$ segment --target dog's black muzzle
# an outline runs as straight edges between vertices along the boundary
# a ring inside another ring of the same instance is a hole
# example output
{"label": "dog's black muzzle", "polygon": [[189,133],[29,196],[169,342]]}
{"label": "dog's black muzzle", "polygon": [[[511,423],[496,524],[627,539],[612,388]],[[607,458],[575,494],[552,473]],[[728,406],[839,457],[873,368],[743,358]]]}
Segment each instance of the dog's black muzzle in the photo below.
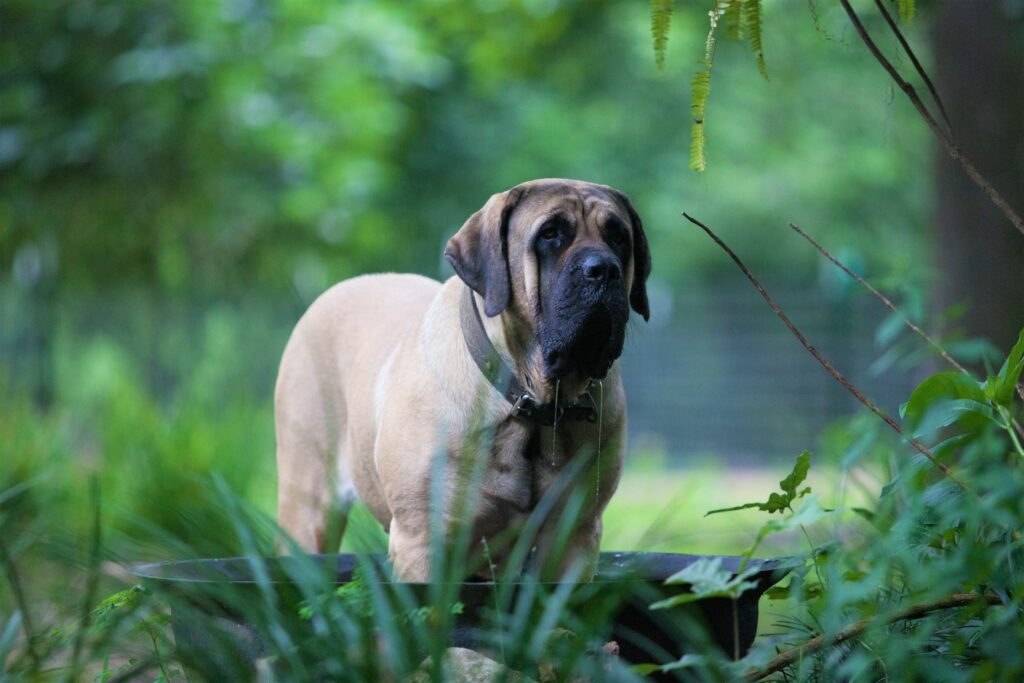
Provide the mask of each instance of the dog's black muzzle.
{"label": "dog's black muzzle", "polygon": [[561,379],[574,370],[589,378],[600,379],[605,377],[611,365],[621,354],[629,308],[620,260],[608,250],[588,249],[579,251],[561,272],[553,290],[547,298],[540,321],[540,339],[546,374],[552,379]]}

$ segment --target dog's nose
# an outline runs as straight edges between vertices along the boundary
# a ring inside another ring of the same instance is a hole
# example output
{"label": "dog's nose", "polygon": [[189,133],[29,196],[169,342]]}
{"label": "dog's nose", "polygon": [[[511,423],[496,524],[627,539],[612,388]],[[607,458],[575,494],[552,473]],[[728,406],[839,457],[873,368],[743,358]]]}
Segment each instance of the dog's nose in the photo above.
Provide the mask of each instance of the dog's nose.
{"label": "dog's nose", "polygon": [[605,283],[617,280],[621,277],[621,270],[617,262],[613,257],[603,254],[592,253],[587,255],[584,259],[582,265],[583,274],[588,280]]}

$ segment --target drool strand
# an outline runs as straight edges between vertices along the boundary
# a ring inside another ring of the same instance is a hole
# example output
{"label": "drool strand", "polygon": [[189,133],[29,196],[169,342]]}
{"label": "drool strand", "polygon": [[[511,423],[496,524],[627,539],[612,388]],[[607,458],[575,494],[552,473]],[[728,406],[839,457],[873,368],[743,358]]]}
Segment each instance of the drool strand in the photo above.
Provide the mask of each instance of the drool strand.
{"label": "drool strand", "polygon": [[559,398],[560,380],[556,380],[556,383],[554,399],[554,414],[552,428],[551,457],[550,462],[552,468],[556,467],[556,453],[557,433]]}
{"label": "drool strand", "polygon": [[597,448],[595,457],[596,459],[596,474],[595,497],[595,506],[599,506],[600,492],[600,463],[602,444],[603,412],[603,380],[598,380],[599,397],[598,404],[598,425]]}

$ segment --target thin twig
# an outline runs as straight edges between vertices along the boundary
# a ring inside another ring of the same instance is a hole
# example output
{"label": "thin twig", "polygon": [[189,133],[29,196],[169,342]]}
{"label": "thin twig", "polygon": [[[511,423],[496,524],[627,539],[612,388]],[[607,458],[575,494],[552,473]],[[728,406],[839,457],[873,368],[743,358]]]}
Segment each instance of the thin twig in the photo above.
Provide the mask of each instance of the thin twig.
{"label": "thin twig", "polygon": [[[863,619],[838,631],[832,636],[819,635],[794,648],[784,651],[772,660],[763,668],[748,672],[745,677],[749,682],[761,680],[788,667],[804,657],[830,645],[836,645],[861,635],[879,620],[877,616]],[[901,621],[916,620],[936,611],[966,606],[981,601],[987,606],[1002,604],[998,596],[991,593],[970,592],[953,594],[935,602],[916,604],[880,621],[885,624],[891,624]]]}
{"label": "thin twig", "polygon": [[937,342],[928,335],[918,326],[900,312],[893,302],[861,277],[848,268],[829,252],[821,244],[795,224],[790,222],[789,227],[815,247],[823,256],[839,268],[877,298],[893,312],[902,317],[905,324],[929,344],[951,365],[963,374],[970,376],[970,372],[957,361]]}
{"label": "thin twig", "polygon": [[[902,317],[904,324],[928,343],[953,367],[966,376],[974,378],[972,374],[949,354],[946,350],[906,316],[902,314],[891,300],[847,267],[835,257],[822,245],[795,224],[790,221],[789,226],[812,245],[827,259],[856,281],[863,287],[877,298],[893,312]],[[1014,417],[1009,416],[1010,423],[1019,436],[1024,440],[1024,428]]]}
{"label": "thin twig", "polygon": [[942,116],[947,134],[951,131],[951,124],[945,107],[934,85],[890,13],[885,7],[882,0],[875,0],[875,3],[898,41],[911,61],[916,71],[928,89]]}
{"label": "thin twig", "polygon": [[965,491],[973,491],[958,478],[948,466],[938,460],[925,445],[916,439],[906,434],[899,424],[858,389],[813,346],[775,302],[760,283],[733,250],[726,244],[707,225],[683,212],[684,217],[705,231],[733,260],[775,313],[810,354],[824,367],[826,371],[861,403],[899,434],[905,437],[912,446],[929,460],[947,477]]}
{"label": "thin twig", "polygon": [[942,128],[924,105],[913,86],[901,77],[893,65],[884,55],[870,36],[848,0],[839,0],[862,40],[875,58],[886,71],[897,85],[907,96],[950,156],[961,165],[972,181],[986,193],[990,199],[1004,214],[1019,232],[1024,233],[1024,221],[1013,209],[1002,196],[974,166],[972,162],[966,157],[957,144]]}

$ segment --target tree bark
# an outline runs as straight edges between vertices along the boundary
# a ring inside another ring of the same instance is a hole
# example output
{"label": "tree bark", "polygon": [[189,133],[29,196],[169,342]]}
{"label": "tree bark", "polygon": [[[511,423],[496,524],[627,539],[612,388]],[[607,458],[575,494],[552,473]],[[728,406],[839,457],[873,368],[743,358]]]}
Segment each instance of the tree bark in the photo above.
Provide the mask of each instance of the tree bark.
{"label": "tree bark", "polygon": [[[949,115],[954,137],[965,153],[1018,213],[1024,210],[1024,15],[1010,13],[1011,4],[998,0],[947,0],[936,7],[931,28],[935,65],[933,74]],[[936,213],[935,220],[937,276],[934,299],[940,312],[960,302],[967,303],[967,312],[956,324],[970,336],[988,337],[1001,351],[1007,351],[1024,325],[1024,238],[943,150],[936,151]]]}

